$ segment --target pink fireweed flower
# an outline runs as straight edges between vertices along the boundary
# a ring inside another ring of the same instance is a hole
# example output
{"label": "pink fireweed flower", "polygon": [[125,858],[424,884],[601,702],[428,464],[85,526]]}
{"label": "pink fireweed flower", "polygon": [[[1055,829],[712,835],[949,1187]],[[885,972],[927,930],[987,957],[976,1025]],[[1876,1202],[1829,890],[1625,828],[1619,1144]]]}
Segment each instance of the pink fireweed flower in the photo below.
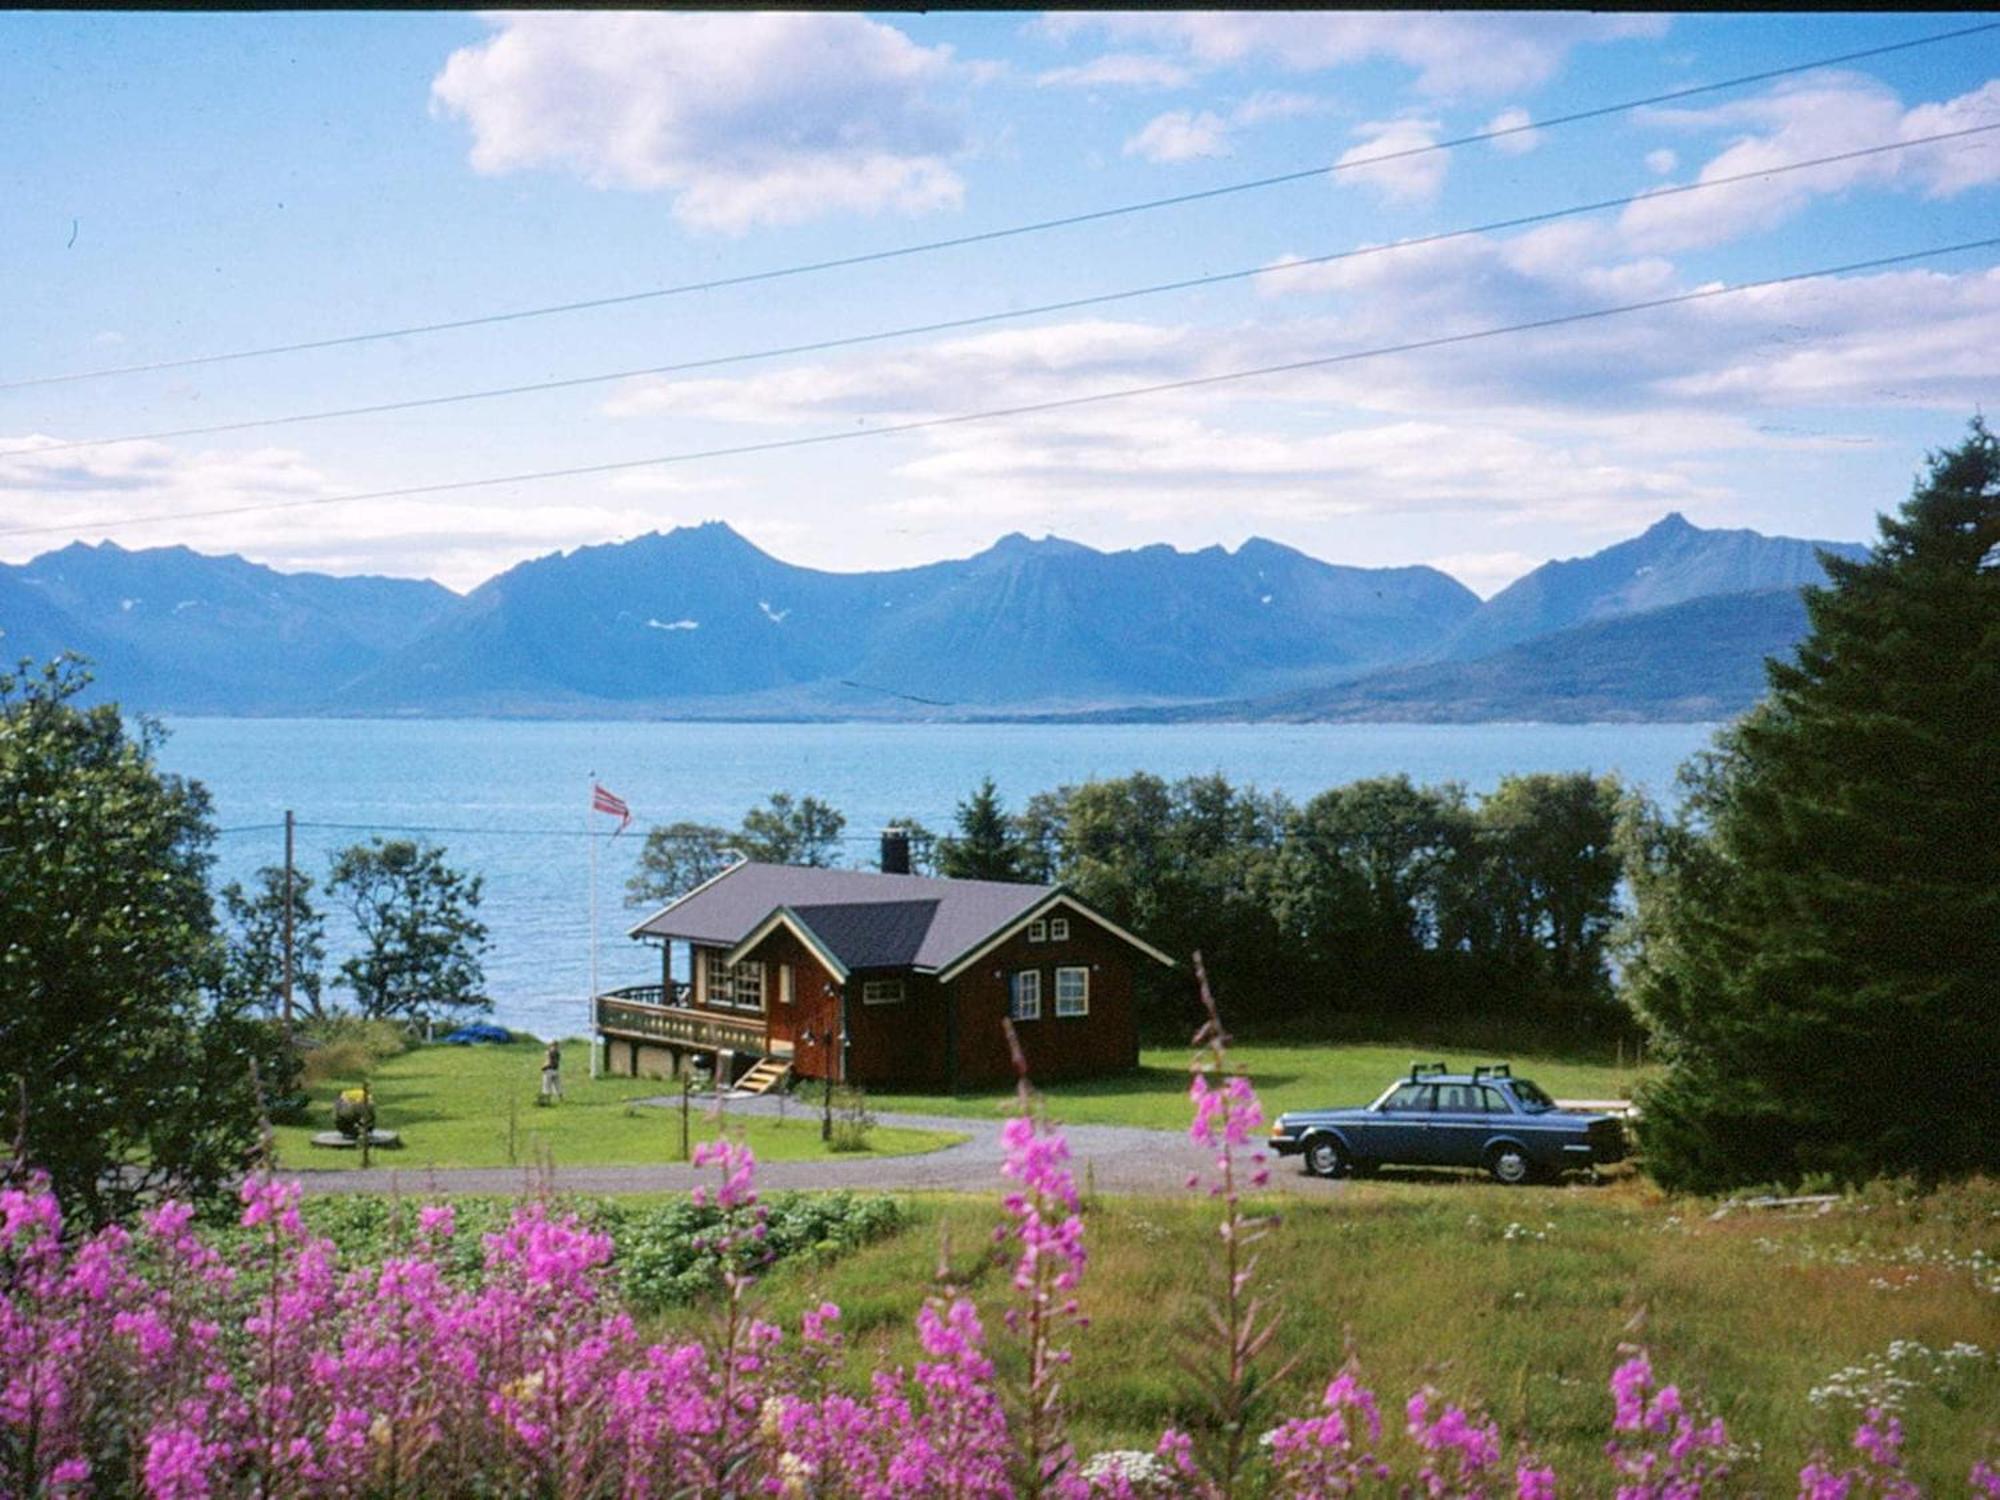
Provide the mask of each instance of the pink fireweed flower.
{"label": "pink fireweed flower", "polygon": [[1868,1408],[1851,1441],[1853,1449],[1863,1456],[1864,1463],[1838,1471],[1820,1454],[1799,1472],[1799,1500],[1859,1500],[1863,1497],[1874,1497],[1878,1500],[1920,1500],[1921,1489],[1903,1473],[1901,1449],[1904,1435],[1900,1422],[1877,1407]]}
{"label": "pink fireweed flower", "polygon": [[[727,1137],[699,1143],[694,1150],[692,1161],[696,1168],[715,1165],[723,1169],[723,1183],[714,1196],[715,1205],[725,1211],[754,1205],[757,1201],[754,1153],[747,1144]],[[706,1194],[696,1198],[698,1204]]]}
{"label": "pink fireweed flower", "polygon": [[1407,1432],[1427,1457],[1419,1475],[1428,1496],[1482,1500],[1486,1493],[1483,1475],[1500,1461],[1501,1447],[1497,1424],[1479,1421],[1458,1406],[1448,1406],[1434,1419],[1429,1412],[1437,1393],[1428,1386],[1411,1397],[1406,1407]]}
{"label": "pink fireweed flower", "polygon": [[1515,1500],[1558,1500],[1557,1476],[1553,1468],[1530,1459],[1523,1459],[1516,1465],[1516,1479]]}
{"label": "pink fireweed flower", "polygon": [[274,1220],[281,1231],[294,1237],[304,1233],[298,1207],[302,1194],[302,1186],[297,1182],[283,1182],[267,1177],[246,1179],[239,1192],[245,1206],[240,1221],[242,1227],[251,1228]]}
{"label": "pink fireweed flower", "polygon": [[801,1336],[804,1341],[816,1344],[830,1342],[838,1338],[838,1331],[831,1326],[837,1324],[842,1316],[842,1311],[837,1304],[824,1300],[817,1308],[806,1309],[801,1315]]}
{"label": "pink fireweed flower", "polygon": [[1973,1494],[1991,1500],[2000,1500],[2000,1468],[1984,1460],[1974,1461],[1968,1476],[1968,1487]]}
{"label": "pink fireweed flower", "polygon": [[1195,1117],[1188,1134],[1195,1144],[1211,1148],[1231,1147],[1238,1148],[1249,1145],[1251,1133],[1263,1122],[1261,1104],[1248,1078],[1240,1074],[1230,1075],[1219,1090],[1212,1087],[1205,1072],[1195,1071],[1191,1077],[1190,1098],[1195,1107]]}
{"label": "pink fireweed flower", "polygon": [[1687,1410],[1678,1388],[1670,1385],[1652,1391],[1653,1371],[1645,1351],[1638,1351],[1617,1369],[1610,1381],[1614,1404],[1614,1431],[1629,1436],[1614,1439],[1605,1446],[1616,1472],[1627,1481],[1616,1489],[1618,1500],[1683,1500],[1700,1495],[1706,1485],[1722,1481],[1729,1473],[1730,1442],[1722,1419],[1699,1420]]}
{"label": "pink fireweed flower", "polygon": [[1381,1416],[1373,1392],[1361,1384],[1357,1370],[1350,1366],[1326,1388],[1322,1413],[1286,1422],[1266,1436],[1283,1495],[1303,1496],[1348,1496],[1389,1477],[1390,1469],[1374,1452],[1381,1435]]}

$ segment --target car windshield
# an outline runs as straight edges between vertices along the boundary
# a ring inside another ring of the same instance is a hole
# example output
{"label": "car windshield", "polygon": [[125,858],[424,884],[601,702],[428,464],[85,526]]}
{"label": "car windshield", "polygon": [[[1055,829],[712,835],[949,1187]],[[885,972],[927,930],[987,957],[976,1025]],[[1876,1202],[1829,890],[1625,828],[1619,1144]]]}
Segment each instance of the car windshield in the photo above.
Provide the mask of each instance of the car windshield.
{"label": "car windshield", "polygon": [[1513,1083],[1513,1092],[1523,1109],[1532,1112],[1540,1112],[1557,1108],[1555,1101],[1533,1081],[1517,1078]]}

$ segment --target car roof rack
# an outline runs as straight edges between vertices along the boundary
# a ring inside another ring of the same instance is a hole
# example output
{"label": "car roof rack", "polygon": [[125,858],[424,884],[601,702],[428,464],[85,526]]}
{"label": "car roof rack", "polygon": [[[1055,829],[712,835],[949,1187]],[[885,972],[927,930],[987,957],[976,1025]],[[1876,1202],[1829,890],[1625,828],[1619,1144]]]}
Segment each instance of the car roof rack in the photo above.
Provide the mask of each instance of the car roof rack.
{"label": "car roof rack", "polygon": [[1444,1061],[1429,1063],[1421,1063],[1413,1062],[1410,1071],[1410,1081],[1414,1082],[1426,1077],[1432,1077],[1448,1073],[1448,1067]]}
{"label": "car roof rack", "polygon": [[1511,1065],[1506,1063],[1487,1065],[1480,1065],[1473,1067],[1473,1081],[1491,1078],[1511,1080]]}

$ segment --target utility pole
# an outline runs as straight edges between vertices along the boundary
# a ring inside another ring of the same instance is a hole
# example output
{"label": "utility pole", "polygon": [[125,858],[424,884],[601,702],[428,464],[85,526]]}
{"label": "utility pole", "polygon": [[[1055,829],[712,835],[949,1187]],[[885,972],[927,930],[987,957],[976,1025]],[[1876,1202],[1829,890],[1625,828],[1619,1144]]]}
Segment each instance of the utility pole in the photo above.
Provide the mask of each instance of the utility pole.
{"label": "utility pole", "polygon": [[287,809],[284,816],[285,851],[284,860],[283,961],[282,1014],[287,1039],[291,1038],[294,1021],[294,848],[295,818],[293,810]]}

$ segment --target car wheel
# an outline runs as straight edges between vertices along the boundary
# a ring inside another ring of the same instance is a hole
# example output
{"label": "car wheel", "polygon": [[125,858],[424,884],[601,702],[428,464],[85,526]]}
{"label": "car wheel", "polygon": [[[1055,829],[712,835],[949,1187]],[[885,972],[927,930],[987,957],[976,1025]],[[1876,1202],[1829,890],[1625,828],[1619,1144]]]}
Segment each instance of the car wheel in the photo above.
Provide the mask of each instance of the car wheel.
{"label": "car wheel", "polygon": [[1305,1162],[1308,1173],[1330,1179],[1348,1175],[1351,1168],[1350,1159],[1338,1142],[1323,1137],[1309,1142],[1305,1154]]}
{"label": "car wheel", "polygon": [[1513,1186],[1523,1185],[1531,1181],[1535,1175],[1532,1164],[1523,1151],[1517,1146],[1501,1145],[1489,1152],[1487,1167],[1493,1178],[1504,1185]]}

